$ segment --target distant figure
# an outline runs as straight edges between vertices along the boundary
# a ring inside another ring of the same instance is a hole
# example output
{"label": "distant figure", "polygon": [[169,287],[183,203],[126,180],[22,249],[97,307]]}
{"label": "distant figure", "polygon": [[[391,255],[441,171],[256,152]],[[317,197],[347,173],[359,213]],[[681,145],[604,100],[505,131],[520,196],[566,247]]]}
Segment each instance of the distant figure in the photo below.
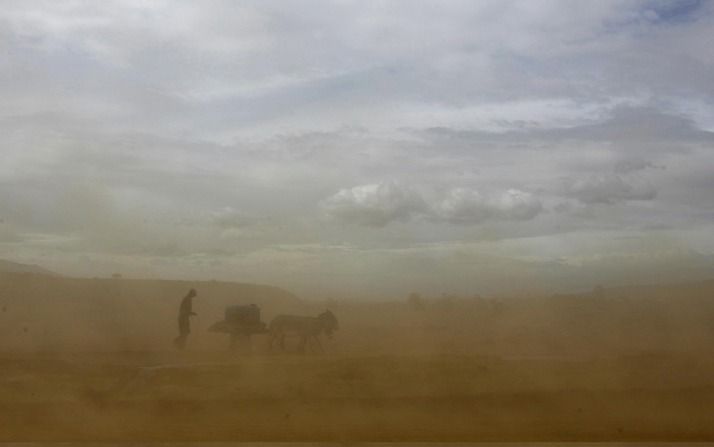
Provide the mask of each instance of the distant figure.
{"label": "distant figure", "polygon": [[272,350],[276,341],[281,350],[285,351],[285,339],[287,335],[295,335],[300,338],[299,347],[300,352],[304,352],[309,342],[314,342],[319,350],[322,351],[322,347],[317,336],[324,332],[329,337],[339,328],[337,319],[331,311],[327,310],[316,317],[285,315],[279,315],[274,318],[269,325],[270,341],[270,349]]}
{"label": "distant figure", "polygon": [[192,311],[192,300],[197,294],[195,289],[190,289],[187,295],[182,300],[179,311],[178,320],[179,336],[174,341],[174,345],[180,350],[184,350],[186,346],[187,338],[190,333],[190,317],[198,314]]}

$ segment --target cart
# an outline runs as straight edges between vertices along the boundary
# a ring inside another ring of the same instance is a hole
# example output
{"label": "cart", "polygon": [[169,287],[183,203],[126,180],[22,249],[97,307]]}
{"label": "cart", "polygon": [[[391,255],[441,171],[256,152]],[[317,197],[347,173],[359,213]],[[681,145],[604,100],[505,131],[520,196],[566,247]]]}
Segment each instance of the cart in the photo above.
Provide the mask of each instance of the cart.
{"label": "cart", "polygon": [[218,321],[208,328],[210,332],[229,334],[230,338],[229,346],[231,350],[237,350],[239,346],[249,347],[251,335],[267,333],[267,328],[265,323],[260,320],[260,308],[254,304],[248,305],[237,305],[226,307],[224,314],[224,320]]}

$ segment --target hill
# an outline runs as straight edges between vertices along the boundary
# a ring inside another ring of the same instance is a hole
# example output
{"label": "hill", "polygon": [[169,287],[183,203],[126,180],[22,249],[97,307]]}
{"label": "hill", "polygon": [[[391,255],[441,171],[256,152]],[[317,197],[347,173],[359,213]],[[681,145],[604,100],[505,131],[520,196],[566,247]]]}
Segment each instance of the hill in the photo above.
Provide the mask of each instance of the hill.
{"label": "hill", "polygon": [[0,273],[26,273],[41,274],[46,275],[57,276],[57,274],[51,271],[37,265],[31,264],[26,264],[14,262],[6,260],[0,259]]}
{"label": "hill", "polygon": [[194,309],[199,315],[193,319],[192,346],[219,346],[218,335],[207,332],[207,327],[223,318],[223,310],[227,305],[256,303],[262,310],[265,318],[270,318],[275,312],[298,311],[303,302],[292,293],[276,287],[254,284],[211,281],[194,281],[73,278],[5,272],[0,274],[0,350],[8,349],[53,350],[61,349],[124,350],[152,350],[170,347],[172,338],[176,336],[178,307],[182,298],[190,288],[195,288],[199,294],[194,300]]}

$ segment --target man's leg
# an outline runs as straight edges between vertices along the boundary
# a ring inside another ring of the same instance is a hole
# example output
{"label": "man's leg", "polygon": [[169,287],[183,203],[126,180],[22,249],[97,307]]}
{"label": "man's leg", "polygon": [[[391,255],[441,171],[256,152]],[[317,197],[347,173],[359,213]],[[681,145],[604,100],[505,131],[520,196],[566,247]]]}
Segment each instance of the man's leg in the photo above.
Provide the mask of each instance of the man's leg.
{"label": "man's leg", "polygon": [[176,348],[180,350],[184,350],[186,346],[187,335],[185,334],[181,334],[176,338],[174,340],[174,344]]}
{"label": "man's leg", "polygon": [[179,320],[179,335],[175,342],[176,347],[181,350],[185,349],[187,341],[187,338],[190,332],[190,324],[188,316],[182,316]]}

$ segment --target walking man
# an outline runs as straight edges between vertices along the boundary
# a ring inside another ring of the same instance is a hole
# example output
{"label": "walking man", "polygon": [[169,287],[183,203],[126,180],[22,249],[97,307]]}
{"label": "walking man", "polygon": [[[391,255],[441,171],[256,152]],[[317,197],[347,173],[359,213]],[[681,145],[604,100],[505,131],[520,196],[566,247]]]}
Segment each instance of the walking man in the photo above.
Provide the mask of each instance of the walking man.
{"label": "walking man", "polygon": [[180,350],[184,350],[186,346],[187,338],[190,332],[190,317],[198,314],[192,311],[192,300],[197,294],[195,289],[191,289],[183,299],[180,305],[178,320],[179,336],[174,339],[174,345]]}

